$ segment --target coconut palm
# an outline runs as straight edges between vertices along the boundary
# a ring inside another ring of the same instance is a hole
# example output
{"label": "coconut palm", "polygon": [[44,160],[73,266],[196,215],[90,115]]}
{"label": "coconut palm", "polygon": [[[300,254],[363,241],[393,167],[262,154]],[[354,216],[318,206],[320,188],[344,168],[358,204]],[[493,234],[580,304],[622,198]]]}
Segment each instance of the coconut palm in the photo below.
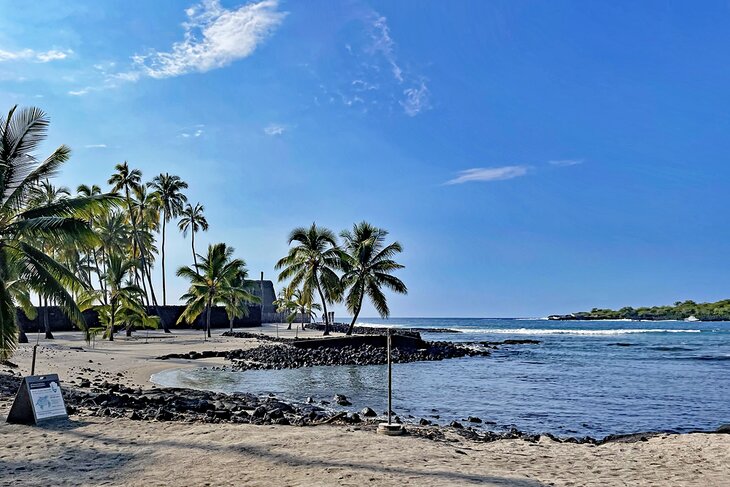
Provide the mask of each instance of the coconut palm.
{"label": "coconut palm", "polygon": [[188,188],[188,184],[179,177],[168,173],[164,173],[154,177],[152,182],[148,183],[148,187],[153,189],[155,198],[159,207],[162,211],[162,234],[161,253],[163,305],[166,305],[166,284],[165,261],[165,249],[166,223],[172,219],[177,217],[182,213],[184,204],[187,202],[187,198],[181,191]]}
{"label": "coconut palm", "polygon": [[161,314],[152,283],[151,274],[148,270],[147,248],[138,230],[138,220],[134,208],[132,198],[132,192],[140,187],[141,183],[141,171],[136,169],[130,170],[127,161],[115,166],[116,173],[109,178],[108,182],[113,188],[114,192],[123,191],[132,228],[133,243],[139,248],[140,254],[142,279],[146,278],[153,304],[160,319],[163,329],[167,333],[171,333]]}
{"label": "coconut palm", "polygon": [[351,335],[358,317],[361,311],[364,298],[366,295],[381,317],[387,318],[390,312],[387,304],[387,300],[382,291],[383,287],[398,293],[407,294],[406,284],[390,273],[404,267],[393,260],[394,256],[402,251],[401,245],[397,242],[386,245],[385,240],[389,233],[364,221],[353,226],[352,231],[344,231],[340,234],[344,241],[343,247],[346,253],[343,257],[343,267],[344,273],[341,280],[343,288],[348,290],[345,300],[346,307],[353,317],[346,335]]}
{"label": "coconut palm", "polygon": [[209,227],[207,220],[204,215],[204,206],[198,202],[194,207],[187,203],[181,214],[181,217],[178,223],[178,227],[185,238],[189,229],[191,232],[191,242],[194,265],[197,267],[197,258],[195,250],[195,233],[201,230],[203,231],[207,231]]}
{"label": "coconut palm", "polygon": [[[307,297],[300,289],[296,289],[288,292],[289,296],[289,306],[290,311],[287,317],[288,327],[287,329],[291,329],[292,323],[299,317],[302,323],[306,321],[315,319],[317,317],[313,310],[322,310],[321,306],[317,303],[312,302],[311,297]],[[299,326],[297,326],[297,335],[298,337]]]}
{"label": "coconut palm", "polygon": [[261,299],[252,293],[252,282],[247,280],[248,272],[244,265],[240,268],[237,274],[231,281],[229,286],[224,289],[223,304],[229,320],[229,329],[232,334],[233,331],[233,323],[234,319],[248,316],[249,312],[248,303],[260,303]]}
{"label": "coconut palm", "polygon": [[[55,186],[47,179],[30,189],[30,200],[28,206],[30,208],[55,204],[64,199],[70,197],[70,192],[68,188]],[[43,306],[43,311],[42,315],[46,340],[54,338],[50,328],[49,313],[49,303],[48,296],[39,294],[39,306]],[[48,255],[53,255],[58,246],[56,241],[52,238],[41,239],[38,243],[41,249]]]}
{"label": "coconut palm", "polygon": [[309,228],[301,227],[293,229],[289,237],[289,244],[297,243],[294,247],[290,248],[288,254],[277,262],[276,269],[283,269],[279,275],[279,281],[291,279],[289,286],[293,288],[301,287],[301,291],[307,299],[311,299],[316,289],[324,311],[325,335],[329,335],[330,331],[327,303],[333,303],[340,299],[341,295],[340,281],[335,270],[341,267],[341,252],[337,247],[336,236],[331,230],[321,227],[317,227],[314,222]]}
{"label": "coconut palm", "polygon": [[191,324],[204,312],[206,312],[205,324],[206,334],[210,338],[210,318],[212,306],[224,304],[232,286],[239,275],[245,268],[245,262],[241,259],[232,259],[234,249],[223,243],[209,245],[207,255],[197,255],[201,262],[195,267],[180,267],[177,272],[177,276],[187,278],[191,284],[189,290],[180,298],[186,301],[186,308],[178,320],[178,324],[184,322]]}
{"label": "coconut palm", "polygon": [[104,278],[106,285],[107,305],[102,306],[103,312],[99,313],[108,315],[106,322],[107,326],[105,337],[113,342],[115,326],[120,323],[119,319],[120,315],[124,314],[123,310],[133,310],[138,307],[141,308],[139,303],[141,296],[144,292],[141,288],[129,282],[125,282],[125,278],[136,264],[136,262],[121,255],[115,254],[111,254],[108,258],[108,263],[106,272]]}
{"label": "coconut palm", "polygon": [[88,223],[88,219],[102,209],[107,208],[115,202],[110,195],[70,198],[28,209],[33,189],[54,175],[69,158],[71,150],[63,144],[44,159],[38,159],[34,153],[45,138],[49,123],[47,115],[38,108],[18,109],[14,106],[6,116],[0,118],[0,359],[7,359],[15,349],[18,331],[16,309],[19,299],[12,291],[12,283],[19,280],[32,292],[47,297],[58,305],[77,327],[86,328],[83,316],[68,290],[77,291],[83,287],[74,274],[51,256],[38,247],[37,242],[52,239],[60,244],[94,245],[98,242]]}
{"label": "coconut palm", "polygon": [[291,311],[296,309],[296,306],[293,301],[293,288],[289,287],[285,287],[283,291],[279,293],[278,297],[272,303],[275,308],[276,312],[286,317],[287,317],[288,325],[287,330],[290,330],[293,320],[289,321],[288,318],[290,315]]}

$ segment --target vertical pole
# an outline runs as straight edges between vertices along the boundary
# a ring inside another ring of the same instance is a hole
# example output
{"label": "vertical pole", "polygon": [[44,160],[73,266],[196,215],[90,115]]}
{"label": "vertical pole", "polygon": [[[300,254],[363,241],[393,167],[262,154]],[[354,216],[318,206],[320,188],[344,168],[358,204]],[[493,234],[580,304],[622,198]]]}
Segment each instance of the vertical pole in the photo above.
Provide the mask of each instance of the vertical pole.
{"label": "vertical pole", "polygon": [[34,375],[35,375],[36,355],[37,347],[38,345],[37,344],[33,346],[32,364],[31,371],[31,376]]}
{"label": "vertical pole", "polygon": [[261,296],[260,311],[261,309],[260,315],[261,319],[260,317],[261,324],[263,324],[264,308],[264,290],[263,285],[264,273],[265,272],[261,271],[260,276],[260,288]]}
{"label": "vertical pole", "polygon": [[388,376],[388,425],[392,424],[391,423],[392,401],[392,373],[391,350],[391,335],[390,330],[388,330],[387,337],[387,354]]}

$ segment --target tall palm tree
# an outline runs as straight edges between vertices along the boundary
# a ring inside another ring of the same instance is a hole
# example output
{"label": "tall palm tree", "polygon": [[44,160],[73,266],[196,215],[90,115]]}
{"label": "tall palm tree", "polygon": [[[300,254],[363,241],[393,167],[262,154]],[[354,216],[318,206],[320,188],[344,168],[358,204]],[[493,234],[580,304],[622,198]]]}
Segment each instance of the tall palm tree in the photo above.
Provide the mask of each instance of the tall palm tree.
{"label": "tall palm tree", "polygon": [[316,289],[323,307],[325,328],[324,335],[329,335],[330,331],[327,303],[333,303],[340,299],[341,295],[340,280],[335,271],[341,267],[341,256],[342,252],[338,249],[335,235],[329,228],[317,227],[314,222],[309,228],[301,227],[293,229],[289,237],[289,244],[297,243],[294,247],[290,248],[288,254],[277,262],[276,269],[283,269],[279,275],[279,281],[291,279],[289,285],[293,288],[301,287],[302,292],[310,301]]}
{"label": "tall palm tree", "polygon": [[[93,288],[92,277],[91,275],[92,271],[96,273],[98,278],[100,279],[99,265],[96,246],[85,250],[86,254],[84,259],[87,272],[85,278],[88,285]],[[77,187],[77,195],[83,197],[97,196],[102,194],[101,188],[95,184],[90,186],[82,184]],[[90,218],[88,222],[93,229],[95,225],[96,218]]]}
{"label": "tall palm tree", "polygon": [[177,272],[177,276],[187,278],[191,284],[189,290],[180,298],[186,301],[186,308],[178,320],[178,323],[186,322],[191,325],[199,315],[206,311],[205,323],[207,336],[211,337],[210,326],[210,318],[212,305],[224,304],[232,286],[240,272],[245,269],[245,262],[241,259],[232,258],[234,249],[223,243],[213,244],[209,245],[207,255],[203,256],[198,255],[200,262],[195,269],[191,267],[180,267]]}
{"label": "tall palm tree", "polygon": [[164,332],[171,333],[165,321],[162,317],[151,280],[151,272],[147,272],[148,268],[147,256],[147,250],[142,239],[138,231],[137,218],[134,211],[131,193],[141,185],[141,171],[135,169],[131,171],[126,161],[115,166],[116,173],[111,176],[108,182],[113,188],[114,192],[123,191],[130,220],[132,227],[133,239],[140,251],[141,271],[142,279],[147,278],[147,282],[154,307],[163,327]]}
{"label": "tall palm tree", "polygon": [[407,294],[407,288],[401,280],[390,274],[394,271],[405,267],[392,260],[394,256],[403,251],[400,243],[396,242],[386,245],[385,240],[389,232],[363,221],[354,225],[352,231],[344,231],[340,234],[344,241],[344,249],[347,255],[343,257],[343,265],[344,273],[341,280],[344,289],[349,289],[345,301],[346,307],[353,317],[346,335],[351,335],[358,317],[361,311],[364,297],[367,296],[381,317],[386,319],[390,313],[385,296],[380,288],[385,287],[397,293]]}
{"label": "tall palm tree", "polygon": [[181,214],[181,217],[178,223],[178,227],[185,238],[189,229],[191,232],[191,242],[194,265],[197,270],[197,258],[195,250],[195,233],[201,230],[203,231],[207,231],[209,227],[207,220],[204,215],[204,206],[198,202],[194,207],[187,203]]}
{"label": "tall palm tree", "polygon": [[181,191],[188,188],[188,184],[178,176],[167,173],[162,173],[153,178],[152,182],[148,183],[148,187],[154,190],[154,195],[157,202],[162,211],[162,241],[161,245],[162,271],[163,305],[166,305],[166,283],[165,260],[165,249],[166,223],[172,219],[177,217],[182,213],[184,204],[187,202],[187,198]]}
{"label": "tall palm tree", "polygon": [[94,245],[98,242],[88,224],[88,219],[98,211],[115,203],[110,195],[69,198],[50,204],[28,209],[32,190],[45,180],[52,177],[69,158],[71,150],[63,144],[45,159],[38,159],[34,152],[46,137],[49,121],[47,115],[37,107],[18,110],[16,105],[5,117],[0,117],[0,359],[7,359],[15,350],[18,331],[16,309],[19,300],[12,290],[13,282],[19,279],[30,291],[51,298],[77,326],[86,329],[85,321],[69,290],[80,290],[82,285],[72,272],[36,246],[35,242],[53,237],[58,243]]}

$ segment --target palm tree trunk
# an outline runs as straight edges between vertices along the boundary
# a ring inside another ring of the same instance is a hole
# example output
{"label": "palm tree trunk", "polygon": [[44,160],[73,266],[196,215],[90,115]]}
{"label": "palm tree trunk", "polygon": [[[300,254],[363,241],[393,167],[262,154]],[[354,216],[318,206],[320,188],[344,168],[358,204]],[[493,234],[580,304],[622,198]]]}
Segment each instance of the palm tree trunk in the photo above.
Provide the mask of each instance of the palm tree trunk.
{"label": "palm tree trunk", "polygon": [[116,304],[114,299],[111,300],[110,319],[110,323],[108,332],[109,334],[109,341],[113,341],[114,339],[115,314],[116,310]]}
{"label": "palm tree trunk", "polygon": [[330,334],[329,322],[329,318],[327,308],[326,301],[322,292],[321,287],[319,281],[317,281],[317,288],[323,307],[324,318],[325,328],[323,335],[324,337]]}
{"label": "palm tree trunk", "polygon": [[163,214],[162,235],[161,253],[162,251],[162,277],[163,299],[163,306],[166,306],[166,285],[165,262],[165,245],[166,227],[167,215],[166,210]]}
{"label": "palm tree trunk", "polygon": [[351,324],[350,324],[347,332],[345,334],[349,336],[352,335],[354,328],[356,322],[361,310],[361,301],[360,303],[356,309]]}
{"label": "palm tree trunk", "polygon": [[47,296],[44,299],[44,310],[43,315],[45,335],[45,339],[55,339],[51,331],[49,318],[48,301]]}
{"label": "palm tree trunk", "polygon": [[349,336],[352,335],[356,321],[361,311],[362,303],[364,296],[364,280],[363,283],[360,287],[360,291],[358,303],[355,309],[354,315],[350,325],[349,324],[348,330],[345,335]]}
{"label": "palm tree trunk", "polygon": [[[145,253],[145,249],[141,239],[140,240],[137,230],[136,221],[134,215],[128,188],[125,189],[128,209],[130,213],[130,218],[132,225],[135,239],[139,247],[143,279],[144,279],[146,264]],[[146,273],[153,305],[155,308],[156,313],[159,318],[165,333],[171,333],[163,316],[160,309],[154,293],[154,289],[152,283],[150,273]]]}
{"label": "palm tree trunk", "polygon": [[[93,257],[98,280],[100,287],[101,292],[102,290],[103,303],[107,305],[107,300],[105,287],[103,282],[102,275],[99,265],[96,249],[93,249]],[[103,249],[102,254],[103,256]]]}
{"label": "palm tree trunk", "polygon": [[233,332],[233,324],[234,318],[229,318],[229,330],[232,335]]}
{"label": "palm tree trunk", "polygon": [[197,265],[197,255],[195,251],[195,245],[194,247],[195,241],[195,232],[194,229],[191,233],[192,250],[194,263],[195,270],[198,275],[200,275],[199,272]]}
{"label": "palm tree trunk", "polygon": [[210,326],[211,312],[212,302],[209,300],[207,308],[206,327],[206,333],[208,338],[212,337],[211,336]]}

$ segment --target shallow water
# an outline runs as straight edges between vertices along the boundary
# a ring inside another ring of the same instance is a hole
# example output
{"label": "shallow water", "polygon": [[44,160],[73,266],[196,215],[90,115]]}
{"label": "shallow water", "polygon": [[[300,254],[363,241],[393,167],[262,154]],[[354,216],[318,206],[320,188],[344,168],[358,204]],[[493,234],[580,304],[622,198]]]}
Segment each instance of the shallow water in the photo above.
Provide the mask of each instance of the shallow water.
{"label": "shallow water", "polygon": [[[505,345],[486,358],[468,358],[394,365],[394,410],[402,416],[426,417],[442,423],[472,415],[489,422],[482,427],[495,430],[512,426],[531,432],[549,432],[560,435],[601,437],[610,434],[657,430],[689,431],[695,429],[713,429],[730,421],[730,322],[555,322],[542,320],[468,319],[391,319],[388,325],[459,329],[461,333],[422,333],[428,340],[472,341],[534,338],[543,342],[538,345]],[[386,409],[385,366],[339,366],[281,370],[233,372],[198,368],[166,371],[153,376],[153,381],[162,385],[208,389],[226,392],[239,391],[274,394],[294,401],[304,401],[307,396],[328,400],[336,393],[345,394],[353,401],[352,411],[369,405],[381,413]],[[366,320],[371,324],[382,324],[381,320]]]}

